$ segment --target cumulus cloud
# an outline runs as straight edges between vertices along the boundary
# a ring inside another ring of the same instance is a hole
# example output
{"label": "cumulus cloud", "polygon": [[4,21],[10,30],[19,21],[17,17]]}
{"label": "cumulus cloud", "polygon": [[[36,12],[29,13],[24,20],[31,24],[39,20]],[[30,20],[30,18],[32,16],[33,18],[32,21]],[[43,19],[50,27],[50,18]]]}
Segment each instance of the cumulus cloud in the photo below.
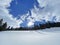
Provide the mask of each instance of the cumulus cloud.
{"label": "cumulus cloud", "polygon": [[[60,22],[60,0],[37,0],[39,4],[39,8],[37,8],[34,4],[34,8],[29,11],[31,11],[31,15],[24,19],[25,20],[26,19],[30,22],[34,23],[36,21],[40,21],[45,20],[47,23],[47,21],[56,22]],[[23,17],[26,17],[28,15],[23,15]],[[29,16],[29,13],[28,14]]]}
{"label": "cumulus cloud", "polygon": [[15,27],[19,27],[22,22],[23,24],[23,22],[26,18],[29,22],[28,23],[30,22],[35,23],[33,22],[38,21],[45,20],[46,22],[49,21],[60,22],[60,0],[37,0],[39,4],[39,7],[41,8],[37,8],[34,4],[34,8],[29,10],[31,11],[31,12],[31,16],[28,11],[28,13],[21,16],[20,15],[20,19],[18,21],[16,18],[12,18],[14,17],[10,14],[9,13],[9,9],[6,8],[10,6],[10,2],[14,0],[0,0],[0,18],[3,18],[5,23],[6,22],[7,22],[9,27],[10,26],[13,27],[11,26]]}
{"label": "cumulus cloud", "polygon": [[13,17],[10,13],[9,15],[9,10],[6,8],[10,6],[10,2],[13,0],[0,0],[0,19],[3,19],[5,23],[6,21],[8,25],[8,26],[15,27],[19,27],[20,25],[21,22],[22,24],[22,20],[19,19],[18,21],[15,17],[14,19]]}
{"label": "cumulus cloud", "polygon": [[[51,21],[56,22],[60,22],[60,0],[37,0],[39,4],[40,9],[39,7],[38,9],[35,5],[34,7],[31,11],[31,14],[33,14],[29,17],[28,16],[28,20],[32,20],[33,22],[38,21],[45,20],[46,22],[49,21],[53,22]],[[33,19],[31,18],[30,17],[33,17]],[[43,9],[43,7],[44,7],[44,8]]]}
{"label": "cumulus cloud", "polygon": [[[42,16],[44,16],[45,20],[47,20],[47,21],[57,21],[60,22],[60,19],[59,18],[60,18],[60,0],[38,0],[38,1],[40,5],[39,5],[40,7],[44,7],[44,9],[40,10],[40,12],[38,14],[41,14]],[[53,20],[56,19],[56,20]],[[40,12],[41,12],[41,13]],[[55,17],[55,18],[54,17]],[[54,18],[54,19],[53,18]]]}

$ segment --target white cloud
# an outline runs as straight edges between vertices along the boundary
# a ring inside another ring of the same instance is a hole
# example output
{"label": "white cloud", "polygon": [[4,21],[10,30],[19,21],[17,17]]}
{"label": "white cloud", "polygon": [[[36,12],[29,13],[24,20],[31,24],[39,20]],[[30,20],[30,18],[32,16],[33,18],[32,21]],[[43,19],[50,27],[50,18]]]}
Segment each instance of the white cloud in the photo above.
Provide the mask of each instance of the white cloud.
{"label": "white cloud", "polygon": [[[42,8],[44,9],[36,8],[38,7],[34,6],[34,7],[31,11],[32,15],[30,16],[34,18],[34,22],[37,21],[46,20],[47,21],[51,21],[60,22],[60,0],[37,0],[39,2],[39,6]],[[32,20],[30,19],[32,18],[28,17],[29,20]],[[43,7],[44,7],[45,8],[43,8]],[[53,18],[54,18],[54,19],[53,20]],[[56,19],[56,20],[55,21],[55,19]]]}
{"label": "white cloud", "polygon": [[34,23],[32,22],[28,22],[27,26],[30,27],[34,25]]}
{"label": "white cloud", "polygon": [[[28,17],[27,20],[29,20],[30,22],[35,22],[35,21],[42,21],[42,20],[45,20],[47,22],[48,21],[60,22],[60,0],[37,0],[39,4],[40,8],[38,8],[34,5],[34,8],[33,9],[31,9],[31,13],[32,15]],[[40,8],[43,8],[43,9],[40,9]],[[43,7],[44,7],[44,8]],[[33,18],[33,19],[32,18]]]}
{"label": "white cloud", "polygon": [[28,13],[21,16],[20,17],[20,18],[23,22],[29,15],[29,11]]}
{"label": "white cloud", "polygon": [[3,18],[5,23],[6,22],[7,22],[8,26],[15,27],[19,27],[20,25],[21,22],[22,24],[22,20],[19,19],[18,21],[16,18],[12,18],[14,17],[10,14],[9,13],[8,9],[6,8],[10,6],[10,2],[13,0],[0,0],[0,18]]}
{"label": "white cloud", "polygon": [[[21,16],[19,20],[15,19],[17,18],[12,18],[14,17],[10,14],[9,13],[8,9],[5,9],[10,6],[10,2],[13,0],[0,0],[0,18],[3,18],[5,23],[6,22],[7,22],[9,27],[9,25],[15,27],[19,27],[22,22],[23,24],[23,22],[26,18],[28,21],[34,23],[32,22],[44,20],[49,21],[55,21],[60,22],[60,0],[37,0],[39,4],[39,5],[41,8],[44,7],[43,9],[37,8],[34,4],[34,8],[32,9],[31,10],[31,14],[33,15],[29,16],[29,11],[28,13]],[[57,20],[53,20],[54,15],[55,16],[57,17],[55,19]]]}
{"label": "white cloud", "polygon": [[[41,8],[41,6],[44,7],[43,11],[41,12],[45,15],[41,15],[43,16],[46,15],[44,16],[48,18],[48,20],[52,20],[52,19],[55,15],[57,17],[56,21],[60,21],[59,17],[60,19],[60,0],[38,0],[38,1],[40,5]],[[48,14],[49,12],[49,16]]]}

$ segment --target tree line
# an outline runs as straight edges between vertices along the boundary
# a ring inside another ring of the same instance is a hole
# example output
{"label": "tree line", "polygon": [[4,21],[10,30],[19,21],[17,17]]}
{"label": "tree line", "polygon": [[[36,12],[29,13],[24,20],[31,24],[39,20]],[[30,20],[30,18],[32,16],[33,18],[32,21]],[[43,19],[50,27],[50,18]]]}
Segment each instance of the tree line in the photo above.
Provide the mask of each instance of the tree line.
{"label": "tree line", "polygon": [[0,19],[0,31],[2,31],[3,29],[3,31],[7,29],[7,22],[3,23],[3,19]]}
{"label": "tree line", "polygon": [[33,27],[24,27],[14,28],[9,26],[8,28],[7,26],[7,22],[3,23],[3,19],[0,19],[0,31],[5,31],[9,30],[7,31],[14,30],[14,31],[17,30],[15,31],[20,30],[33,30],[44,29],[54,27],[60,27],[60,22],[52,22],[54,23],[49,22],[49,21],[44,24],[42,24],[36,25],[35,23]]}

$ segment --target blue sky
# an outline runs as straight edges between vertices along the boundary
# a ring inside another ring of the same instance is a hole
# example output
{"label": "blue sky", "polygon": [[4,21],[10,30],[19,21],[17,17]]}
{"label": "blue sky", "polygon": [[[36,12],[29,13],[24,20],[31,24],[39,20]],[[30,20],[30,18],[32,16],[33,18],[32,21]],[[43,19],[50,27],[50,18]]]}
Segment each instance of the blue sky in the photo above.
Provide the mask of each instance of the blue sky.
{"label": "blue sky", "polygon": [[15,17],[19,16],[18,15],[22,16],[21,15],[29,13],[28,12],[28,10],[31,16],[31,11],[30,10],[35,7],[33,6],[36,5],[36,7],[40,7],[38,5],[40,4],[36,1],[38,0],[15,0],[11,2],[10,5],[9,10],[10,8],[10,13]]}
{"label": "blue sky", "polygon": [[[13,27],[11,26],[15,27],[26,26],[30,26],[35,25],[33,24],[39,22],[43,23],[48,21],[55,22],[60,22],[60,0],[0,0],[0,18],[3,18],[5,23],[6,22],[7,22],[9,27],[10,26]],[[44,21],[43,22],[43,20],[44,20]]]}
{"label": "blue sky", "polygon": [[[10,3],[10,7],[7,8],[11,10],[8,12],[14,16],[12,17],[17,17],[15,18],[20,19],[20,15],[21,16],[28,13],[29,11],[29,17],[31,15],[31,11],[30,10],[34,8],[34,4],[37,8],[39,8],[39,4],[37,0],[15,0]],[[29,21],[28,22],[26,18],[21,25],[22,26],[27,26],[27,24]]]}

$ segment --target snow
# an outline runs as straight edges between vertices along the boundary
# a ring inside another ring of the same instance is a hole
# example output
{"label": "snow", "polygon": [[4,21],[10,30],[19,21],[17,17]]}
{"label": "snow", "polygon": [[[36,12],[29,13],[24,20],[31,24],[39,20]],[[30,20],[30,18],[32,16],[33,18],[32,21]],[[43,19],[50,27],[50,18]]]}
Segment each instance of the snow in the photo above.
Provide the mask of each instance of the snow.
{"label": "snow", "polygon": [[46,29],[34,31],[8,31],[0,32],[0,45],[60,45],[60,28],[49,28],[51,29]]}

